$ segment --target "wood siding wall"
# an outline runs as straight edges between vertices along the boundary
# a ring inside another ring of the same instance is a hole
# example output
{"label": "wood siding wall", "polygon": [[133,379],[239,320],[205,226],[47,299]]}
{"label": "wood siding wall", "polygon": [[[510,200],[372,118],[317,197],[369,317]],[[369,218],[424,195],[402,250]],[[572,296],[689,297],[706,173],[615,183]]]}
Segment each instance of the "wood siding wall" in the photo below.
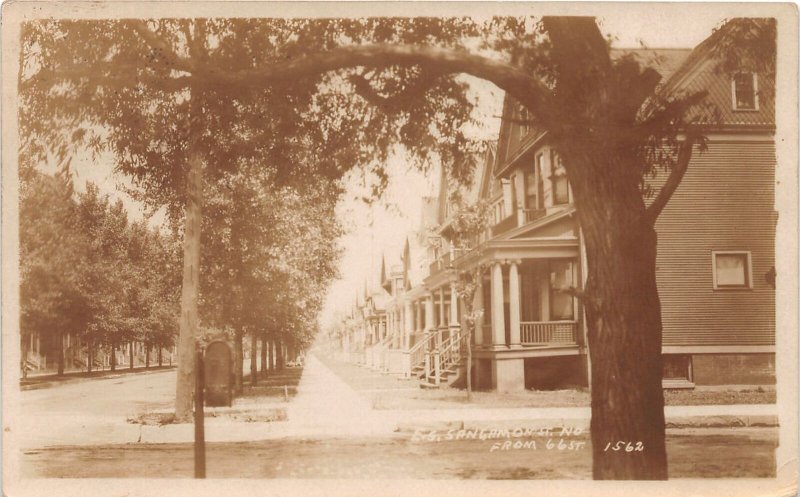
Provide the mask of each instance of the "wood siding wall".
{"label": "wood siding wall", "polygon": [[[695,155],[681,185],[655,225],[659,236],[657,267],[657,277],[662,308],[665,346],[684,345],[775,345],[775,290],[767,283],[766,275],[775,264],[775,247],[774,174],[776,162],[773,142],[742,141],[731,142],[710,142],[708,152]],[[712,278],[712,250],[750,251],[752,255],[752,289],[732,290],[714,290]]]}

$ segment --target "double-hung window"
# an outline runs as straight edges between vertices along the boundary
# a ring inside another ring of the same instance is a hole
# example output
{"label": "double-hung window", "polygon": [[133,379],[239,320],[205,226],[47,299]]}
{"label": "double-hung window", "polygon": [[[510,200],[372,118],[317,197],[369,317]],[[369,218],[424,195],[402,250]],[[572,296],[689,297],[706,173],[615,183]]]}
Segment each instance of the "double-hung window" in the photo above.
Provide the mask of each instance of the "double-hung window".
{"label": "double-hung window", "polygon": [[551,173],[551,177],[553,200],[553,205],[569,204],[569,186],[565,168],[560,157],[555,151],[551,151],[551,165],[552,169]]}
{"label": "double-hung window", "polygon": [[752,288],[752,276],[751,253],[744,251],[713,251],[712,258],[713,287],[720,290],[729,289],[747,289]]}
{"label": "double-hung window", "polygon": [[575,316],[574,301],[573,296],[564,291],[574,286],[574,265],[572,261],[568,260],[552,260],[549,262],[550,278],[550,293],[549,297],[550,305],[550,319],[555,321],[564,320],[574,320]]}

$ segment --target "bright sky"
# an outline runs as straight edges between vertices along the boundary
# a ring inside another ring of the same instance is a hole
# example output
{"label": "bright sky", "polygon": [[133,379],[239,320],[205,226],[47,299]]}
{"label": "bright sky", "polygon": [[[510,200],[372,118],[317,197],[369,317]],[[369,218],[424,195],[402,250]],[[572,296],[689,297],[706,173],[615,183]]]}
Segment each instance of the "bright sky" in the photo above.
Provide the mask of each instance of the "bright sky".
{"label": "bright sky", "polygon": [[[345,252],[340,266],[342,278],[331,286],[321,320],[323,326],[329,323],[341,312],[346,312],[354,301],[356,294],[363,295],[366,280],[373,289],[377,287],[382,253],[387,255],[387,269],[399,262],[399,252],[408,233],[417,228],[420,222],[420,200],[423,195],[435,195],[438,178],[434,172],[433,178],[427,178],[417,172],[409,170],[401,153],[392,158],[387,166],[390,177],[390,186],[384,197],[370,208],[361,202],[352,199],[360,181],[355,175],[349,182],[350,191],[339,207],[338,214],[349,233],[339,242]],[[695,8],[679,11],[672,8],[667,16],[655,9],[650,14],[643,14],[641,9],[619,10],[612,16],[599,17],[601,30],[616,37],[615,47],[638,47],[642,41],[649,48],[694,47],[707,37],[724,16],[718,14],[700,15]],[[75,167],[77,173],[76,184],[81,190],[87,180],[98,183],[105,192],[122,199],[132,216],[139,219],[142,215],[141,208],[126,195],[117,189],[117,184],[126,184],[125,179],[113,174],[110,158],[104,157],[96,161],[83,158]],[[482,131],[487,139],[496,139],[499,122],[499,116],[503,95],[491,85],[483,84],[477,91],[481,98],[481,110],[487,123],[487,129]]]}

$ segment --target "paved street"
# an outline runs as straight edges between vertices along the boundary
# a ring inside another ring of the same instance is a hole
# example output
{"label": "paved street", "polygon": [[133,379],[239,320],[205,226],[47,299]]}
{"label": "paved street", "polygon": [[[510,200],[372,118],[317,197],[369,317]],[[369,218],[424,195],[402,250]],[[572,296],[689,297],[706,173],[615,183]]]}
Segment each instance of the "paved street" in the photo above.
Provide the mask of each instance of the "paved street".
{"label": "paved street", "polygon": [[25,436],[21,441],[23,447],[38,447],[52,445],[80,444],[97,439],[114,440],[119,436],[135,437],[139,427],[126,423],[126,418],[148,410],[168,407],[174,402],[175,370],[148,373],[130,374],[112,378],[96,379],[64,384],[42,389],[21,392],[21,426]]}
{"label": "paved street", "polygon": [[145,410],[168,406],[174,400],[175,370],[169,370],[149,373],[141,373],[122,375],[112,378],[92,379],[35,390],[25,391],[22,395],[22,409],[27,413],[54,415],[79,414],[93,416],[124,416]]}

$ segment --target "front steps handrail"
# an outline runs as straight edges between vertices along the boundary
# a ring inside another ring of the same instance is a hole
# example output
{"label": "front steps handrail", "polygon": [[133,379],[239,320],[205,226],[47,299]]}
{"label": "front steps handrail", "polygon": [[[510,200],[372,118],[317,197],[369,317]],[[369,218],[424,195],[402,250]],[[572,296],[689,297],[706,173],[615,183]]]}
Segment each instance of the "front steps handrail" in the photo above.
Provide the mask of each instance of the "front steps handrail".
{"label": "front steps handrail", "polygon": [[413,346],[409,350],[409,360],[410,368],[412,369],[419,365],[423,364],[425,359],[425,346],[426,340],[424,339],[419,341]]}
{"label": "front steps handrail", "polygon": [[459,328],[452,332],[452,336],[444,342],[440,356],[440,365],[441,371],[445,371],[453,365],[461,361],[461,345],[462,335]]}

